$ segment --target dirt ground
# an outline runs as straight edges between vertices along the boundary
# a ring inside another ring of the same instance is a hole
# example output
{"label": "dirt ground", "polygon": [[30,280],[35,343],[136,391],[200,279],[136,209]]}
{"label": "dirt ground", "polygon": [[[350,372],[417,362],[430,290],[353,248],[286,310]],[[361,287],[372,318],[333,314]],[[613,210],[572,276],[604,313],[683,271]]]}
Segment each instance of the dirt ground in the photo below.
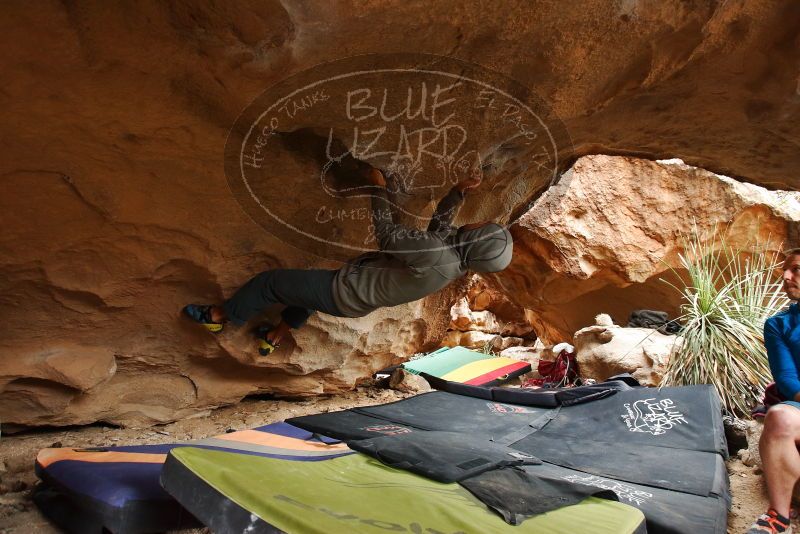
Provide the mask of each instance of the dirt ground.
{"label": "dirt ground", "polygon": [[767,507],[766,489],[760,468],[746,466],[737,458],[733,458],[727,462],[732,499],[732,503],[728,518],[728,534],[744,534],[757,516],[765,511]]}
{"label": "dirt ground", "polygon": [[[54,446],[81,447],[112,445],[156,444],[200,439],[223,433],[230,429],[241,430],[280,421],[291,417],[399,400],[409,395],[390,390],[363,388],[341,396],[301,401],[284,401],[249,399],[237,405],[221,408],[202,418],[188,419],[166,425],[144,429],[116,428],[97,426],[42,430],[0,437],[0,534],[54,534],[61,532],[43,517],[31,500],[31,490],[36,482],[33,467],[35,456],[40,449]],[[743,534],[756,516],[766,509],[765,485],[759,469],[745,466],[737,457],[728,462],[733,502],[728,519],[728,534]],[[207,529],[182,530],[180,534],[207,534]]]}

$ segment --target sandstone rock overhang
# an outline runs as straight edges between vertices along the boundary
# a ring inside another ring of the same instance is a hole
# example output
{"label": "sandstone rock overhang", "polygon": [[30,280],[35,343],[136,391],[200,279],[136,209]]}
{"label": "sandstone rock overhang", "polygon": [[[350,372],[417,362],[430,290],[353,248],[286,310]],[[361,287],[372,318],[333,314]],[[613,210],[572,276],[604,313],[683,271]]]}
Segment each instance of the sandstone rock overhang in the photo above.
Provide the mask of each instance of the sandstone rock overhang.
{"label": "sandstone rock overhang", "polygon": [[[299,394],[336,392],[404,354],[433,346],[447,328],[446,310],[456,295],[440,296],[405,309],[345,325],[319,318],[286,358],[257,366],[235,359],[240,349],[200,337],[178,320],[177,312],[188,299],[220,299],[255,272],[269,267],[324,265],[319,260],[265,234],[249,220],[229,193],[222,170],[225,139],[238,114],[267,87],[308,67],[354,54],[407,51],[454,57],[492,69],[521,83],[549,105],[570,133],[574,150],[564,155],[564,169],[580,155],[599,153],[636,155],[653,159],[679,157],[691,164],[773,188],[796,189],[800,174],[797,28],[800,24],[800,5],[792,1],[715,2],[633,2],[430,4],[423,9],[402,2],[293,4],[275,0],[214,4],[200,0],[187,3],[113,6],[86,3],[8,4],[0,8],[0,69],[3,73],[0,178],[0,296],[4,333],[0,340],[2,420],[28,424],[70,424],[104,420],[122,424],[148,424],[196,413],[258,391]],[[524,174],[501,186],[516,200],[500,205],[490,192],[464,209],[464,218],[503,213],[518,215],[542,190],[531,190]]]}

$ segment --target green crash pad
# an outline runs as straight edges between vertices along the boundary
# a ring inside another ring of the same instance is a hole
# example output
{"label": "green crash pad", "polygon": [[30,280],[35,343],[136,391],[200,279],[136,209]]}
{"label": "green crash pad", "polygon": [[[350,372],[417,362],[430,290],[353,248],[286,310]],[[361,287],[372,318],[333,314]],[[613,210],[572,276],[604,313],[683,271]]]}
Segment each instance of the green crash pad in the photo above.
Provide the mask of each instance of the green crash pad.
{"label": "green crash pad", "polygon": [[619,502],[589,497],[580,503],[530,518],[517,527],[509,525],[458,484],[439,483],[408,472],[391,468],[365,455],[354,454],[317,462],[297,462],[187,447],[171,451],[162,474],[162,484],[181,504],[215,532],[231,532],[245,530],[251,532],[327,533],[338,532],[380,533],[393,532],[428,533],[541,533],[560,534],[589,533],[630,534],[644,532],[644,515],[637,509]]}

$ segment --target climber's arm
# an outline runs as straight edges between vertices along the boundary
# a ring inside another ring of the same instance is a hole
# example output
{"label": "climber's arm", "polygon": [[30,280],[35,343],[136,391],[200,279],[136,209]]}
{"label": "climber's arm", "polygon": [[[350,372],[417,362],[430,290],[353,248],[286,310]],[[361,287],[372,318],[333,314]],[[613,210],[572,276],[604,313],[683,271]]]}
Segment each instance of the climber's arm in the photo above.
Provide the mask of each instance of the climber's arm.
{"label": "climber's arm", "polygon": [[427,230],[431,232],[449,232],[452,228],[452,222],[459,208],[463,202],[465,192],[456,185],[448,193],[448,194],[439,201],[430,221]]}
{"label": "climber's arm", "polygon": [[370,174],[370,180],[372,184],[377,186],[372,195],[372,223],[376,239],[380,250],[391,254],[411,267],[418,268],[425,268],[436,264],[442,253],[443,241],[434,233],[419,230],[394,222],[385,188],[386,184],[382,174]]}
{"label": "climber's arm", "polygon": [[444,232],[449,233],[452,229],[452,222],[459,208],[463,202],[466,192],[480,185],[481,181],[480,175],[475,175],[458,183],[449,191],[447,195],[440,200],[429,223],[427,230],[431,232]]}

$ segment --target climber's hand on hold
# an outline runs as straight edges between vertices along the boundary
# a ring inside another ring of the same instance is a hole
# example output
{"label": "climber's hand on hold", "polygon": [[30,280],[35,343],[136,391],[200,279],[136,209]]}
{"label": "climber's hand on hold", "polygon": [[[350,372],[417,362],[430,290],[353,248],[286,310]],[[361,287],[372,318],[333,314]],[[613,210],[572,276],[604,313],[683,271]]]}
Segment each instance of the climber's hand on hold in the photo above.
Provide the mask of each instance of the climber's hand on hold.
{"label": "climber's hand on hold", "polygon": [[366,177],[370,184],[383,188],[386,188],[387,184],[384,176],[382,172],[375,168],[370,168],[366,173]]}
{"label": "climber's hand on hold", "polygon": [[455,188],[464,193],[465,193],[469,190],[473,189],[479,186],[482,182],[482,178],[480,174],[475,174],[470,177],[463,180],[456,184]]}

